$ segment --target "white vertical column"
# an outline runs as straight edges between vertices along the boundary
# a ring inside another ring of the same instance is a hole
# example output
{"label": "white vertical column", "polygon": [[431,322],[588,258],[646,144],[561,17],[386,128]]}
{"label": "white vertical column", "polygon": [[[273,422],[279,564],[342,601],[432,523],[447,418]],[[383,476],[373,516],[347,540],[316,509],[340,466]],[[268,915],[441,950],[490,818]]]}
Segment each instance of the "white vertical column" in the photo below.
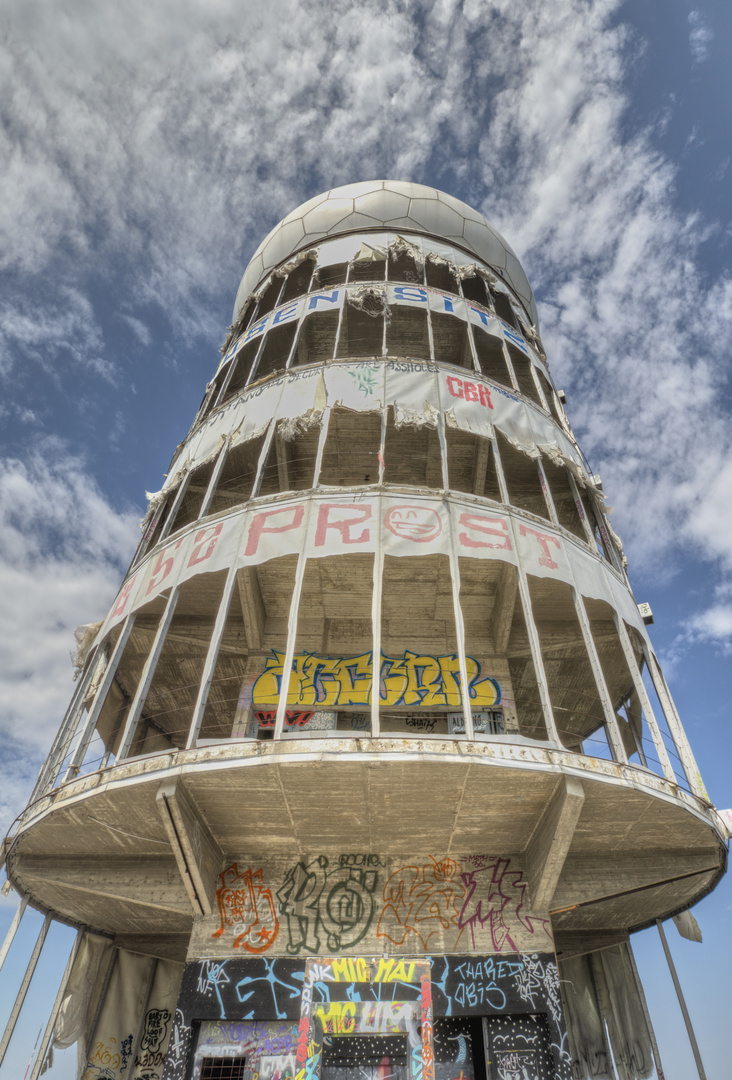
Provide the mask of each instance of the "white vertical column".
{"label": "white vertical column", "polygon": [[662,706],[668,727],[684,771],[692,791],[706,801],[710,802],[708,794],[701,778],[699,769],[686,736],[663,675],[655,657],[643,641],[642,646],[648,670]]}
{"label": "white vertical column", "polygon": [[4,1032],[0,1044],[0,1066],[3,1061],[13,1034],[45,941],[51,921],[51,915],[47,914],[45,918],[39,933],[14,1003]]}
{"label": "white vertical column", "polygon": [[676,777],[647,692],[637,665],[636,656],[623,620],[614,610],[613,618],[629,671],[644,714],[666,779],[676,785]]}
{"label": "white vertical column", "polygon": [[43,1037],[28,1080],[38,1080],[54,1032],[55,1026],[75,959],[85,932],[84,928],[80,928],[75,937],[51,1012],[44,1032]]}
{"label": "white vertical column", "polygon": [[590,624],[581,594],[574,585],[572,589],[572,596],[583,639],[590,663],[601,703],[611,750],[616,762],[627,764],[628,759],[617,718],[611,702],[600,660],[595,645]]}

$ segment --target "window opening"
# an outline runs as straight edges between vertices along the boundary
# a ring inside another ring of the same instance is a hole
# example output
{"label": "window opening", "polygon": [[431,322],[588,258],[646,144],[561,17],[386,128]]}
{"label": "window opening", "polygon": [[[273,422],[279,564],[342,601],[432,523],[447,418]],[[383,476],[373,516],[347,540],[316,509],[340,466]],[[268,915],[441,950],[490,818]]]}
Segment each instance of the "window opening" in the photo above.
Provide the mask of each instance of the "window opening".
{"label": "window opening", "polygon": [[418,263],[409,246],[398,238],[390,247],[388,258],[388,280],[392,282],[398,282],[422,284],[424,280],[424,267],[422,261]]}
{"label": "window opening", "polygon": [[394,356],[413,357],[429,361],[430,355],[428,321],[427,311],[402,305],[393,305],[391,313],[391,319],[386,331],[386,349],[388,354]]}
{"label": "window opening", "polygon": [[496,431],[500,457],[510,503],[514,506],[549,520],[550,518],[540,481],[536,460],[516,449],[500,431]]}
{"label": "window opening", "polygon": [[459,557],[460,602],[464,631],[466,661],[474,734],[479,735],[494,735],[510,731],[519,732],[507,656],[508,641],[517,595],[516,568],[498,560],[487,560]]}
{"label": "window opening", "polygon": [[[446,555],[396,557],[385,555],[382,583],[381,629],[380,725],[382,734],[445,735],[449,733],[449,717],[462,713],[462,692],[459,666],[450,562]],[[404,830],[418,828],[415,807],[412,812],[405,809]]]}
{"label": "window opening", "polygon": [[327,311],[312,311],[303,321],[293,359],[293,366],[319,362],[322,363],[331,361],[334,354],[339,315],[339,310]]}
{"label": "window opening", "polygon": [[467,368],[474,369],[473,358],[468,335],[469,331],[467,322],[450,315],[436,312],[431,312],[434,349],[434,359],[441,362]]}
{"label": "window opening", "polygon": [[174,615],[167,632],[130,746],[129,757],[185,747],[205,661],[226,578],[226,570],[202,575],[181,584]]}
{"label": "window opening", "polygon": [[602,704],[576,611],[571,587],[565,583],[539,578],[529,575],[528,579],[533,617],[539,638],[550,699],[557,729],[563,745],[571,751],[612,760]]}
{"label": "window opening", "polygon": [[264,433],[255,438],[247,440],[230,448],[214,493],[209,512],[215,514],[229,510],[248,501],[251,497],[256,476],[258,463],[265,437]]}
{"label": "window opening", "polygon": [[274,309],[278,304],[278,300],[284,284],[283,277],[273,277],[261,296],[257,313],[258,318],[260,318]]}
{"label": "window opening", "polygon": [[513,392],[513,386],[504,354],[502,341],[498,336],[487,333],[472,324],[470,328],[472,333],[480,370],[486,377],[508,388]]}
{"label": "window opening", "polygon": [[393,407],[388,408],[384,455],[384,482],[388,484],[398,484],[443,489],[441,454],[437,427],[409,425],[396,426]]}
{"label": "window opening", "polygon": [[532,365],[530,360],[519,350],[508,341],[507,346],[520,392],[540,407],[544,408],[531,371]]}
{"label": "window opening", "polygon": [[505,590],[501,603],[502,607],[500,619],[492,629],[497,647],[508,635],[507,654],[511,686],[513,691],[516,722],[521,736],[537,740],[548,741],[548,735],[522,602],[518,590],[517,572],[515,567],[507,565],[500,587]]}
{"label": "window opening", "polygon": [[348,273],[348,282],[357,282],[384,281],[386,276],[386,258],[373,258],[371,259],[356,259],[350,263]]}
{"label": "window opening", "polygon": [[463,296],[468,300],[479,304],[484,307],[492,308],[491,297],[482,278],[476,275],[463,278],[461,283]]}
{"label": "window opening", "polygon": [[281,305],[294,300],[307,293],[314,273],[314,259],[308,257],[296,267],[287,277],[280,301]]}
{"label": "window opening", "polygon": [[507,295],[501,291],[497,290],[491,290],[493,303],[497,316],[515,329],[518,329],[517,322],[511,303]]}
{"label": "window opening", "polygon": [[355,306],[347,301],[341,322],[337,354],[337,358],[358,357],[380,357],[383,352],[383,340],[384,318],[382,313],[385,302],[376,294],[369,305],[370,297],[366,297],[362,306]]}
{"label": "window opening", "polygon": [[370,412],[360,413],[340,407],[331,409],[328,425],[319,480],[320,485],[347,486],[357,486],[379,483],[379,455],[382,421],[381,412]]}
{"label": "window opening", "polygon": [[273,437],[267,457],[259,491],[260,495],[272,494],[288,491],[307,490],[313,487],[315,482],[314,472],[320,434],[320,424],[316,423],[304,429],[297,427],[293,430],[292,424],[287,421],[280,421]]}
{"label": "window opening", "polygon": [[231,378],[222,395],[222,402],[228,400],[244,388],[248,380],[252,366],[262,343],[261,336],[252,340],[243,346],[233,361],[235,365]]}
{"label": "window opening", "polygon": [[323,290],[337,285],[345,283],[348,271],[348,263],[343,262],[330,265],[317,267],[313,275],[311,286],[311,291]]}
{"label": "window opening", "polygon": [[610,551],[603,535],[603,528],[601,528],[601,516],[596,508],[594,499],[589,491],[577,485],[579,497],[583,507],[586,518],[593,536],[598,553],[611,563],[612,561]]}
{"label": "window opening", "polygon": [[583,598],[593,639],[603,672],[611,704],[615,712],[623,743],[629,763],[642,765],[662,776],[664,772],[640,701],[617,632],[612,608],[604,601]]}
{"label": "window opening", "polygon": [[556,464],[547,457],[543,455],[542,463],[560,525],[586,543],[587,537],[577,507],[573,490],[567,468]]}
{"label": "window opening", "polygon": [[443,260],[438,261],[428,257],[425,264],[426,282],[428,286],[439,290],[457,295],[459,295],[459,283],[451,267]]}
{"label": "window opening", "polygon": [[368,735],[370,731],[371,694],[373,689],[372,640],[372,605],[374,556],[370,554],[349,554],[307,560],[299,607],[293,662],[293,672],[286,706],[294,718],[289,726],[286,719],[285,731],[294,736],[322,737],[323,733],[339,731],[346,735]]}
{"label": "window opening", "polygon": [[555,393],[552,387],[541,369],[537,366],[535,370],[541,385],[551,413],[560,426],[564,428],[564,420],[559,409]]}
{"label": "window opening", "polygon": [[169,532],[171,534],[191,523],[198,518],[217,459],[215,457],[206,463],[193,470],[190,476],[183,498]]}
{"label": "window opening", "polygon": [[492,445],[490,439],[459,429],[447,427],[445,431],[447,452],[449,487],[453,490],[491,499],[501,502],[501,498]]}
{"label": "window opening", "polygon": [[245,1057],[209,1057],[201,1059],[200,1071],[199,1076],[200,1080],[244,1080],[245,1074]]}
{"label": "window opening", "polygon": [[254,382],[274,374],[284,371],[290,354],[297,330],[297,323],[293,322],[286,325],[272,328],[266,334],[264,345],[254,372]]}

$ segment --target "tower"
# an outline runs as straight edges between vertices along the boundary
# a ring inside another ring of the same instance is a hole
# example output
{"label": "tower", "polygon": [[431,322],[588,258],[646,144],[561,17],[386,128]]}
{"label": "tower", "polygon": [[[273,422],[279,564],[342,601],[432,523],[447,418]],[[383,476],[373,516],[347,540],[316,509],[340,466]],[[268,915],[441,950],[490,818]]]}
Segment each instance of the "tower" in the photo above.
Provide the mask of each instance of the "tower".
{"label": "tower", "polygon": [[406,1080],[607,1077],[651,1075],[653,1048],[628,934],[690,906],[712,888],[726,868],[726,832],[708,799],[626,576],[622,546],[609,525],[601,487],[575,441],[544,354],[532,289],[513,251],[479,213],[435,189],[399,182],[367,182],[319,195],[288,215],[267,237],[244,272],[220,366],[145,520],[142,541],[114,604],[81,651],[79,685],[26,810],[5,846],[9,878],[33,907],[83,927],[35,1070],[52,1038],[80,1043],[86,1078],[346,1080],[350,1068]]}

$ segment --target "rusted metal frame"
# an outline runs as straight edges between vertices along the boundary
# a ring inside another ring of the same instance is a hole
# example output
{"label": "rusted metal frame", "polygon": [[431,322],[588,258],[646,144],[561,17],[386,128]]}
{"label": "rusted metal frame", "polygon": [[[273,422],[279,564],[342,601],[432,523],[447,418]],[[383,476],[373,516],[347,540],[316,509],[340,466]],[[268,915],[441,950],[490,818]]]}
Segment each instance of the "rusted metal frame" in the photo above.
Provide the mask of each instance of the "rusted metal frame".
{"label": "rusted metal frame", "polygon": [[592,670],[603,711],[610,749],[614,760],[622,764],[627,764],[628,760],[619,725],[610,697],[599,657],[595,645],[589,620],[582,595],[574,582],[572,588],[572,597],[585,646]]}
{"label": "rusted metal frame", "polygon": [[0,949],[0,971],[3,966],[28,904],[28,896],[22,896],[18,907],[13,917],[2,946]]}
{"label": "rusted metal frame", "polygon": [[676,777],[648,694],[638,666],[636,656],[623,620],[613,609],[613,619],[629,671],[652,737],[665,778],[671,783],[676,784]]}
{"label": "rusted metal frame", "polygon": [[78,930],[73,942],[72,946],[46,1026],[39,1049],[32,1067],[28,1080],[38,1080],[54,1031],[56,1023],[68,982],[77,954],[86,930],[83,926]]}
{"label": "rusted metal frame", "polygon": [[230,437],[226,436],[220,451],[214,468],[196,520],[200,520],[207,515],[216,490],[229,452],[231,448]]}
{"label": "rusted metal frame", "polygon": [[[286,650],[275,721],[274,740],[281,739],[284,727],[284,720],[287,704],[297,632],[300,600],[307,560],[307,552],[304,545],[299,553],[288,619],[288,626]],[[311,509],[314,502],[312,497],[307,500],[306,507],[303,535],[308,538],[311,515]]]}
{"label": "rusted metal frame", "polygon": [[[135,613],[130,613],[126,618],[122,626],[121,631],[108,662],[87,718],[74,754],[62,781],[63,784],[75,777],[78,773],[93,737],[98,720],[117,672],[118,667],[135,622]],[[61,761],[58,768],[60,772]]]}
{"label": "rusted metal frame", "polygon": [[234,557],[228,571],[221,600],[219,606],[203,669],[186,744],[186,750],[195,747],[199,735],[222,640],[229,612],[237,582],[238,558]]}
{"label": "rusted metal frame", "polygon": [[41,927],[14,1003],[0,1043],[0,1066],[3,1061],[13,1034],[45,941],[52,918],[51,914],[47,914]]}
{"label": "rusted metal frame", "polygon": [[645,641],[641,639],[643,652],[650,676],[661,704],[670,733],[692,792],[709,802],[709,797],[701,777],[700,772],[664,678],[663,674],[654,655],[647,646]]}
{"label": "rusted metal frame", "polygon": [[[29,800],[30,805],[48,789],[54,782],[62,765],[79,724],[87,691],[102,657],[101,647],[97,647],[76,689],[48,756],[41,769]],[[48,785],[47,781],[52,772],[54,777]]]}
{"label": "rusted metal frame", "polygon": [[[507,520],[513,551],[517,553],[517,564],[516,569],[519,591],[537,683],[544,721],[548,737],[562,747],[563,743],[559,736],[549,694],[548,684],[542,658],[540,641],[534,620],[527,578],[519,557],[512,515],[510,513]],[[497,476],[502,500],[505,506],[510,505],[506,483],[496,439],[495,432],[491,440],[493,447]]]}
{"label": "rusted metal frame", "polygon": [[541,455],[536,460],[537,469],[543,494],[550,518],[551,522],[558,528],[562,528],[559,521],[552,493],[548,483]]}
{"label": "rusted metal frame", "polygon": [[118,762],[127,758],[132,745],[140,717],[157,665],[167,634],[173,619],[180,594],[181,586],[174,586],[169,597],[166,607],[157,629],[153,645],[145,663],[126,723],[120,747],[116,757]]}

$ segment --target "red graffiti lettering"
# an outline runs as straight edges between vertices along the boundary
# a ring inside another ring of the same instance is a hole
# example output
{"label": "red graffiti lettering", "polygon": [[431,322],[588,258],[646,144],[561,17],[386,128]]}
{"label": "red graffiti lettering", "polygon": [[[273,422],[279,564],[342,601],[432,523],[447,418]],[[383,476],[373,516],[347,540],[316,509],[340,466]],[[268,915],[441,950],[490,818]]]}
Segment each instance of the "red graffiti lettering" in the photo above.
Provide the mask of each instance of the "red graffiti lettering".
{"label": "red graffiti lettering", "polygon": [[553,543],[557,549],[562,549],[559,540],[554,536],[540,532],[520,523],[519,530],[521,535],[526,535],[530,534],[535,537],[540,548],[539,565],[551,569],[558,569],[558,565],[552,558],[549,549],[549,542]]}
{"label": "red graffiti lettering", "polygon": [[512,550],[512,545],[508,533],[508,525],[504,520],[491,518],[481,515],[464,513],[460,515],[459,523],[469,529],[485,536],[497,537],[501,542],[478,540],[474,539],[464,532],[459,533],[459,539],[462,546],[477,548],[482,547],[496,549]]}
{"label": "red graffiti lettering", "polygon": [[[341,542],[346,545],[363,543],[368,542],[370,535],[368,527],[364,529],[357,535],[352,535],[351,529],[370,519],[372,511],[370,506],[364,505],[333,503],[325,503],[320,506],[319,510],[315,536],[315,546],[322,546],[326,543],[327,529],[334,529],[341,533]],[[331,511],[335,511],[336,516],[331,519]],[[340,517],[350,512],[352,516]]]}
{"label": "red graffiti lettering", "polygon": [[[260,537],[265,534],[274,534],[283,533],[299,527],[303,521],[304,513],[304,506],[297,506],[293,507],[282,507],[255,515],[250,526],[245,554],[249,556],[255,554],[258,548]],[[282,514],[289,514],[290,518],[285,524],[268,526],[265,522]]]}

